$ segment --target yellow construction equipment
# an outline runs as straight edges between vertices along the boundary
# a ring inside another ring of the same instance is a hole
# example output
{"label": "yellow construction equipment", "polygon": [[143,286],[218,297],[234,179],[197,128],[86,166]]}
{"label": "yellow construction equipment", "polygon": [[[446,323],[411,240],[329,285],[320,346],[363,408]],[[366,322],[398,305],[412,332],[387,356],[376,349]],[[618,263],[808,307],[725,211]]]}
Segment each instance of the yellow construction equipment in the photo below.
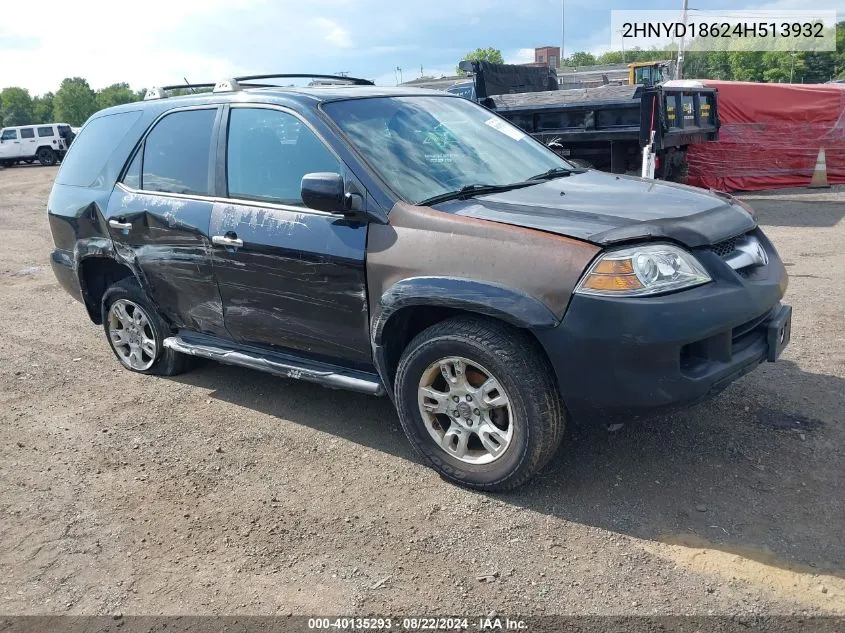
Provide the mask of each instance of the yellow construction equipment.
{"label": "yellow construction equipment", "polygon": [[650,86],[656,85],[673,78],[673,62],[669,61],[648,61],[646,62],[636,62],[628,64],[628,85],[635,85],[640,84]]}

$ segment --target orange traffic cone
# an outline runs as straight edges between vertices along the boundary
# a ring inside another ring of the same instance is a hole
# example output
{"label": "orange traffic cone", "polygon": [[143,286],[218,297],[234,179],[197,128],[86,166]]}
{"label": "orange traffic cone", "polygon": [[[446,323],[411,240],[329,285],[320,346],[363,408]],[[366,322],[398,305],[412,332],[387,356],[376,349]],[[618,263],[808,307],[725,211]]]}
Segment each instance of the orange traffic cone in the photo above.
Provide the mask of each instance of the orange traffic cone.
{"label": "orange traffic cone", "polygon": [[817,158],[811,181],[809,185],[810,188],[824,188],[831,187],[827,180],[826,159],[825,148],[820,148]]}

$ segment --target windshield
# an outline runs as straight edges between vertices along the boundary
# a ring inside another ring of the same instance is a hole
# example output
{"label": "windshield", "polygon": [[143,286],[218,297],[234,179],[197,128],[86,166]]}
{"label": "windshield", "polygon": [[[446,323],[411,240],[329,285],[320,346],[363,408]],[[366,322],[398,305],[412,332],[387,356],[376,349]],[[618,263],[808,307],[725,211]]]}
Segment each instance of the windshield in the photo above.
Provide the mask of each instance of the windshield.
{"label": "windshield", "polygon": [[461,98],[427,97],[387,97],[350,100],[327,103],[324,109],[373,169],[405,200],[416,203],[471,185],[502,186],[526,180],[555,168],[572,169],[571,165],[525,133],[482,107]]}

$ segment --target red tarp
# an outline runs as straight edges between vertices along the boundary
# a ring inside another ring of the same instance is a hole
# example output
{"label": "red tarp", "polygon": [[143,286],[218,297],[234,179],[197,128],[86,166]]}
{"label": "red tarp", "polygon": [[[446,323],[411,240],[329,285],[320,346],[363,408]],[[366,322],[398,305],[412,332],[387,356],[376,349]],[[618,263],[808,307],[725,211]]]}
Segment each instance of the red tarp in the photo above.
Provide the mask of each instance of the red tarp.
{"label": "red tarp", "polygon": [[689,170],[689,184],[726,191],[757,190],[782,187],[805,186],[810,183],[820,148],[824,148],[826,153],[827,178],[830,183],[845,183],[845,84],[778,84],[701,80],[704,86],[718,88],[718,108],[721,124],[718,141],[691,145],[688,152]]}

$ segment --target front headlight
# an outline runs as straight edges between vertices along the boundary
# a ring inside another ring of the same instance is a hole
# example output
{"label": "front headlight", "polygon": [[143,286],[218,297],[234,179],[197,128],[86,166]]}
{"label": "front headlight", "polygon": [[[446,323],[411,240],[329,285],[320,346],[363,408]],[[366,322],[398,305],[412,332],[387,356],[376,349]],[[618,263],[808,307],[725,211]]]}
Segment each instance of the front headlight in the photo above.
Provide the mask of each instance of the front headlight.
{"label": "front headlight", "polygon": [[637,296],[658,294],[696,286],[711,281],[710,277],[693,255],[677,247],[667,244],[650,244],[619,249],[606,252],[593,263],[574,291],[581,294],[612,296]]}

